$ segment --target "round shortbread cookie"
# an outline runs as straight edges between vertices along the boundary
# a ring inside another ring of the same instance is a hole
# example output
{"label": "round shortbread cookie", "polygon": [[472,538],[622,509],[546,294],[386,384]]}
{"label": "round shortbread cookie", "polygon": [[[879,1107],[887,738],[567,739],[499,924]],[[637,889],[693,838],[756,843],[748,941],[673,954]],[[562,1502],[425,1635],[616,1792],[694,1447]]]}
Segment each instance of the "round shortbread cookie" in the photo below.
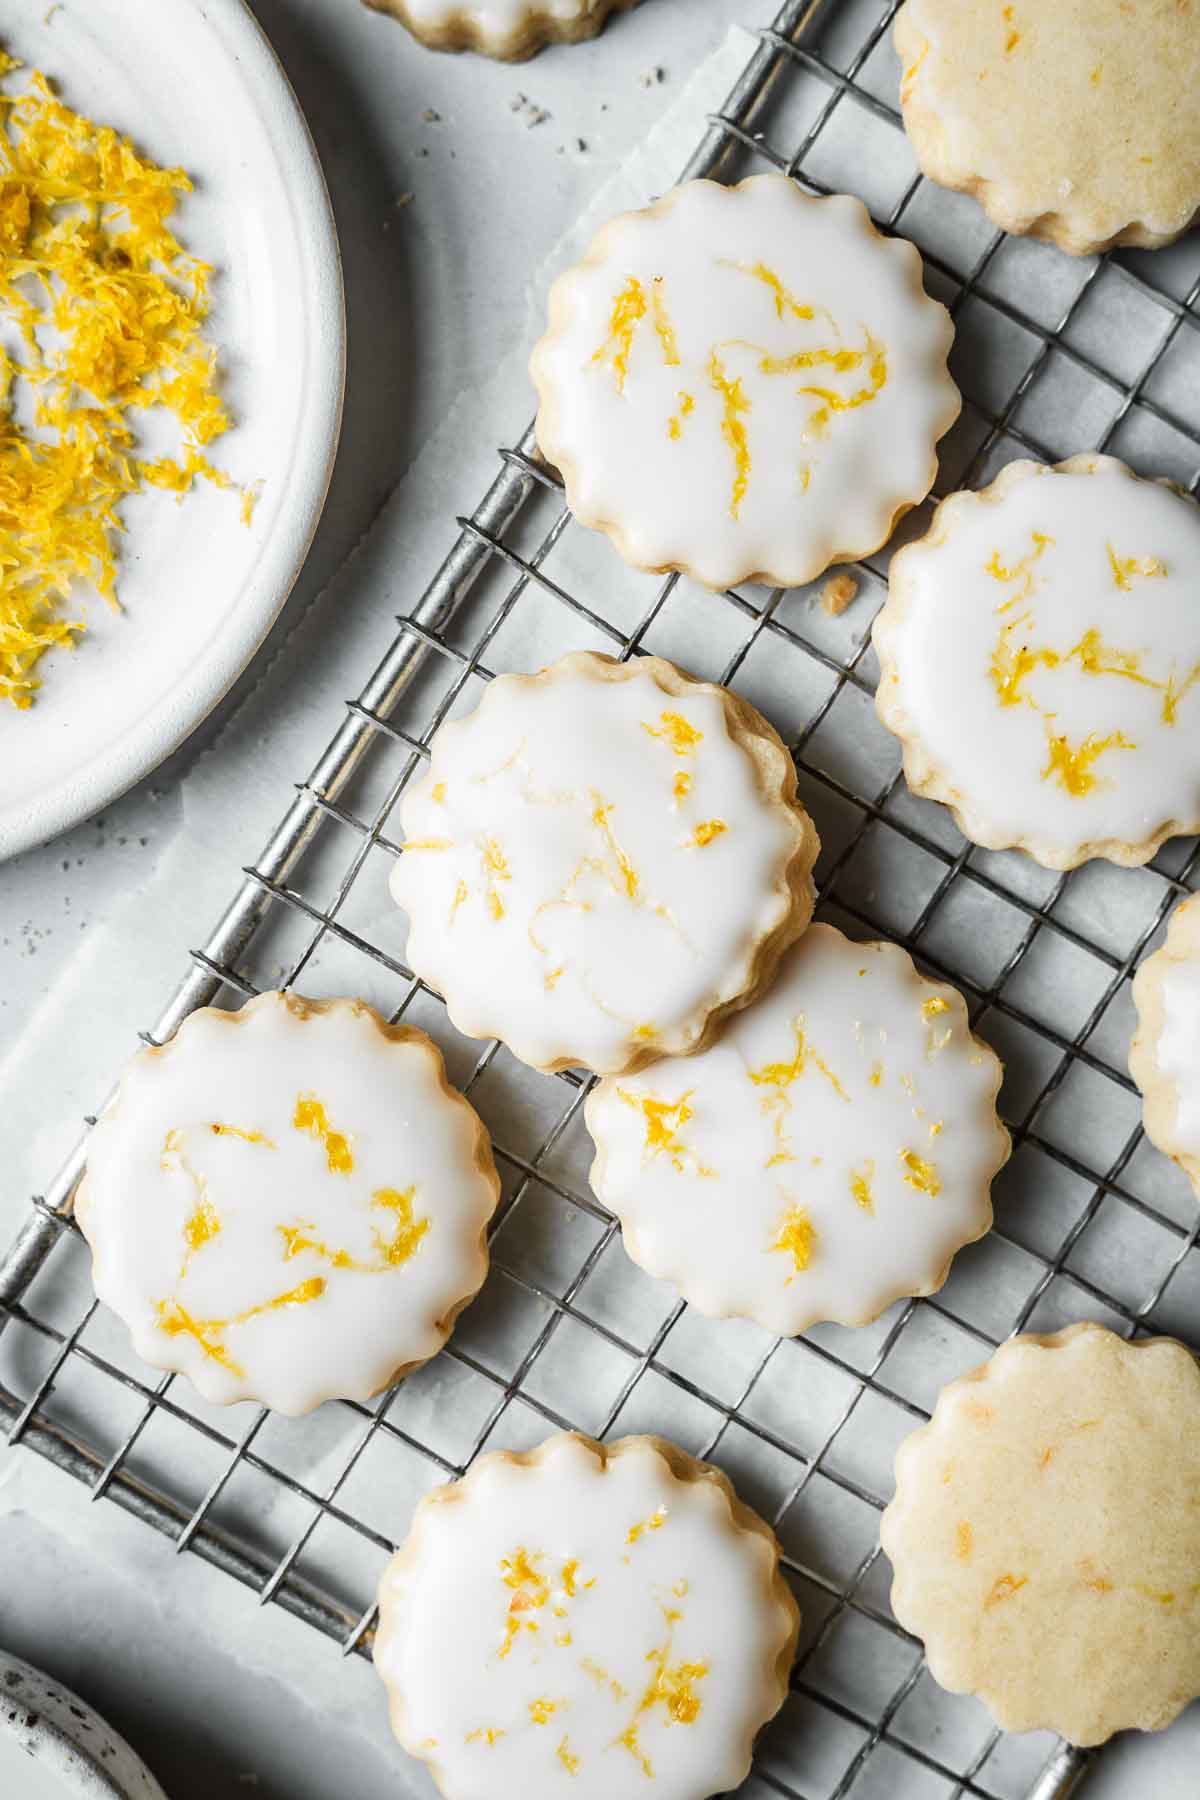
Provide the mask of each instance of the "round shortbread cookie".
{"label": "round shortbread cookie", "polygon": [[363,1401],[436,1353],[488,1270],[485,1230],[500,1193],[485,1128],[464,1098],[447,1085],[440,1051],[420,1030],[386,1024],[358,1000],[307,1001],[290,994],[264,993],[235,1013],[206,1008],[190,1015],[167,1045],[140,1051],[123,1075],[116,1098],[94,1128],[75,1214],[92,1250],[96,1293],[124,1321],[144,1362],[186,1374],[209,1402],[254,1399],[285,1414],[299,1414],[334,1396]]}
{"label": "round shortbread cookie", "polygon": [[645,210],[617,217],[600,232],[581,263],[558,278],[549,295],[549,329],[532,353],[531,370],[540,400],[536,429],[541,452],[563,475],[570,507],[581,522],[606,532],[626,560],[646,570],[678,569],[719,590],[747,580],[797,586],[836,562],[868,554],[888,539],[897,518],[926,495],[936,475],[936,444],[960,412],[960,398],[945,364],[954,329],[945,308],[924,294],[919,253],[908,242],[881,238],[858,199],[810,199],[785,177],[767,174],[727,188],[703,179],[685,183]]}
{"label": "round shortbread cookie", "polygon": [[408,1538],[382,1575],[374,1656],[389,1695],[392,1729],[407,1751],[425,1761],[446,1800],[490,1800],[502,1794],[538,1800],[606,1800],[644,1790],[660,1800],[695,1800],[736,1787],[750,1769],[752,1737],[783,1703],[798,1634],[798,1609],[779,1567],[779,1547],[770,1529],[738,1500],[724,1475],[656,1437],[630,1437],[605,1446],[573,1433],[561,1433],[530,1454],[488,1454],[459,1482],[436,1490],[419,1505]]}
{"label": "round shortbread cookie", "polygon": [[546,1070],[581,1065],[605,1074],[628,1071],[663,1053],[688,1053],[708,1042],[724,1015],[748,1002],[771,977],[779,957],[810,919],[817,834],[796,799],[795,768],[773,729],[743,700],[653,657],[622,664],[593,653],[574,653],[536,675],[504,675],[491,681],[475,713],[441,727],[432,741],[429,771],[401,801],[404,851],[391,877],[392,894],[411,919],[407,961],[444,998],[455,1025],[470,1037],[499,1037],[523,1061]]}
{"label": "round shortbread cookie", "polygon": [[1139,1021],[1129,1052],[1129,1069],[1143,1096],[1145,1132],[1153,1144],[1180,1164],[1200,1196],[1200,897],[1193,897],[1177,906],[1171,917],[1165,944],[1142,963],[1131,987]]}
{"label": "round shortbread cookie", "polygon": [[793,1335],[822,1320],[865,1325],[901,1295],[930,1294],[943,1284],[955,1252],[991,1227],[990,1182],[1008,1154],[1008,1136],[994,1111],[1002,1070],[994,1053],[971,1034],[961,994],[920,978],[907,952],[886,942],[855,943],[831,926],[815,923],[785,956],[772,986],[727,1026],[715,1044],[697,1057],[660,1061],[637,1076],[605,1079],[588,1096],[585,1117],[597,1151],[590,1179],[597,1195],[620,1219],[627,1253],[652,1275],[672,1281],[688,1301],[710,1316],[748,1315],[770,1330]]}
{"label": "round shortbread cookie", "polygon": [[998,227],[1047,239],[1071,254],[1086,255],[1120,245],[1161,246],[1187,230],[1200,208],[1200,114],[1194,100],[1200,77],[1200,12],[1194,0],[1141,0],[1097,5],[1088,0],[907,0],[895,20],[895,46],[903,66],[900,95],[904,121],[921,171],[944,186],[972,193]]}
{"label": "round shortbread cookie", "polygon": [[442,51],[475,51],[501,61],[523,61],[547,45],[578,42],[596,36],[611,13],[636,5],[638,0],[365,0],[375,10],[393,15],[426,47]]}
{"label": "round shortbread cookie", "polygon": [[1143,480],[1112,457],[1082,455],[1053,467],[1016,461],[983,491],[954,493],[937,508],[929,532],[892,559],[888,598],[872,629],[882,671],[875,699],[880,718],[902,741],[906,779],[913,792],[949,804],[964,835],[988,849],[1022,847],[1047,868],[1069,869],[1094,856],[1127,865],[1143,864],[1170,835],[1200,830],[1200,507],[1168,483]]}
{"label": "round shortbread cookie", "polygon": [[882,1517],[881,1542],[894,1567],[892,1606],[899,1623],[923,1639],[929,1668],[942,1687],[979,1696],[1005,1730],[1050,1729],[1078,1745],[1097,1744],[1123,1728],[1161,1729],[1200,1693],[1200,1370],[1187,1348],[1167,1338],[1130,1344],[1098,1325],[1082,1324],[1049,1336],[1020,1336],[1001,1347],[988,1363],[943,1388],[930,1423],[902,1442],[896,1458],[896,1495]]}

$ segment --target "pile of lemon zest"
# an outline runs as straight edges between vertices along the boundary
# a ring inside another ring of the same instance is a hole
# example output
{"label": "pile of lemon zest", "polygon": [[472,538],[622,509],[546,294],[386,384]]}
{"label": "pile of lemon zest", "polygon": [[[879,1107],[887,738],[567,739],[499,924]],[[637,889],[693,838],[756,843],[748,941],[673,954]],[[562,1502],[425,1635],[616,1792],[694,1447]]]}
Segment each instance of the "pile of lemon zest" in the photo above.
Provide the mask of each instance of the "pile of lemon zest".
{"label": "pile of lemon zest", "polygon": [[465,1735],[464,1743],[470,1744],[482,1740],[490,1747],[506,1734],[504,1728],[486,1727],[479,1727]]}
{"label": "pile of lemon zest", "polygon": [[333,1173],[348,1174],[354,1167],[349,1138],[331,1127],[323,1104],[314,1097],[301,1095],[297,1100],[292,1122],[295,1129],[307,1132],[324,1145],[329,1170]]}
{"label": "pile of lemon zest", "polygon": [[1166,567],[1157,557],[1120,559],[1110,541],[1106,546],[1110,566],[1115,584],[1120,591],[1132,592],[1134,578],[1163,578],[1168,572]]}
{"label": "pile of lemon zest", "polygon": [[578,1756],[570,1752],[568,1735],[564,1735],[556,1750],[557,1759],[572,1777],[578,1772],[580,1761]]}
{"label": "pile of lemon zest", "polygon": [[749,413],[751,404],[739,378],[729,377],[715,348],[710,357],[708,371],[710,383],[723,400],[721,434],[733,454],[734,470],[729,511],[732,518],[737,519],[747,490],[751,471],[751,457],[744,417]]}
{"label": "pile of lemon zest", "polygon": [[882,1063],[877,1060],[873,1064],[869,1076],[869,1082],[872,1087],[879,1087],[882,1083],[884,1076],[884,1071]]}
{"label": "pile of lemon zest", "polygon": [[675,774],[673,785],[673,796],[677,801],[686,798],[692,787],[692,777],[687,771],[680,771]]}
{"label": "pile of lemon zest", "polygon": [[459,879],[456,885],[455,892],[449,915],[449,923],[453,924],[460,908],[468,900],[470,890],[465,880]]}
{"label": "pile of lemon zest", "polygon": [[543,986],[546,992],[553,991],[565,971],[565,967],[561,965],[545,974]]}
{"label": "pile of lemon zest", "polygon": [[528,1707],[531,1723],[539,1725],[545,1725],[559,1708],[564,1705],[564,1701],[542,1697],[528,1703]]}
{"label": "pile of lemon zest", "polygon": [[1008,1573],[996,1578],[983,1602],[985,1610],[1011,1597],[1026,1585],[1029,1578],[1025,1576],[1015,1577]]}
{"label": "pile of lemon zest", "polygon": [[[111,128],[97,126],[59,101],[43,74],[34,72],[22,93],[0,96],[0,312],[20,344],[20,358],[0,350],[0,698],[24,711],[41,684],[35,668],[48,649],[73,646],[86,627],[83,617],[63,618],[62,609],[78,587],[91,585],[114,610],[118,606],[115,546],[123,501],[145,484],[185,494],[198,478],[231,485],[202,452],[229,427],[216,384],[216,351],[201,334],[209,306],[209,266],[186,253],[168,224],[180,196],[192,188],[185,172],[151,164]],[[135,421],[150,408],[171,413],[183,440],[178,457],[139,458]],[[18,382],[29,391],[31,423],[18,422],[14,402]],[[48,327],[57,335],[54,350],[43,349],[38,334]],[[21,66],[4,55],[0,76]]]}
{"label": "pile of lemon zest", "polygon": [[648,735],[665,740],[675,755],[682,757],[689,755],[705,735],[679,712],[669,710],[661,712],[659,725],[655,726],[642,722],[642,728]]}
{"label": "pile of lemon zest", "polygon": [[869,1214],[874,1214],[874,1204],[871,1186],[871,1182],[874,1176],[875,1167],[873,1159],[866,1159],[861,1172],[852,1169],[850,1180],[851,1193],[858,1206]]}
{"label": "pile of lemon zest", "polygon": [[936,1016],[943,1014],[949,1010],[949,1003],[944,997],[937,995],[932,995],[923,1002],[921,1009],[922,1015],[926,1020],[930,1020]]}
{"label": "pile of lemon zest", "polygon": [[932,1197],[936,1197],[941,1192],[941,1182],[935,1165],[923,1159],[913,1150],[907,1149],[899,1151],[899,1159],[905,1172],[903,1178],[907,1185]]}
{"label": "pile of lemon zest", "polygon": [[705,847],[715,839],[724,834],[728,828],[725,822],[719,819],[712,819],[699,824],[693,832],[691,842],[696,847]]}
{"label": "pile of lemon zest", "polygon": [[1093,771],[1093,766],[1103,754],[1112,749],[1135,750],[1136,744],[1119,731],[1100,738],[1090,732],[1078,747],[1073,747],[1065,735],[1056,735],[1048,728],[1048,761],[1041,773],[1041,780],[1053,779],[1070,794],[1080,798],[1092,791],[1100,779]]}
{"label": "pile of lemon zest", "polygon": [[772,1252],[781,1252],[791,1255],[794,1268],[784,1284],[789,1286],[795,1275],[805,1270],[811,1263],[818,1235],[809,1215],[801,1205],[794,1203],[784,1214],[779,1225],[778,1235],[769,1247]]}

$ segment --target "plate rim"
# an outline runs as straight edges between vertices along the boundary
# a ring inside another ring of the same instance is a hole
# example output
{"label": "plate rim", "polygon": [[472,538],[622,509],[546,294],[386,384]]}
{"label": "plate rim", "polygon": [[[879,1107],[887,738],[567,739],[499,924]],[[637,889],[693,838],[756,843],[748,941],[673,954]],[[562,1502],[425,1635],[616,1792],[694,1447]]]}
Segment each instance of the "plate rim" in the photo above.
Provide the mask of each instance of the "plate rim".
{"label": "plate rim", "polygon": [[286,149],[297,160],[288,167],[307,196],[297,210],[300,227],[297,240],[303,275],[310,281],[318,379],[311,383],[302,421],[304,431],[326,447],[306,505],[287,533],[266,542],[255,607],[235,609],[210,641],[194,668],[181,672],[134,727],[46,791],[0,807],[0,863],[44,845],[114,802],[177,751],[220,703],[269,637],[302,571],[324,509],[340,443],[347,365],[347,324],[342,254],[328,185],[307,118],[282,61],[247,0],[182,0],[230,49],[247,70],[273,84],[275,104],[269,107],[272,138],[282,122]]}

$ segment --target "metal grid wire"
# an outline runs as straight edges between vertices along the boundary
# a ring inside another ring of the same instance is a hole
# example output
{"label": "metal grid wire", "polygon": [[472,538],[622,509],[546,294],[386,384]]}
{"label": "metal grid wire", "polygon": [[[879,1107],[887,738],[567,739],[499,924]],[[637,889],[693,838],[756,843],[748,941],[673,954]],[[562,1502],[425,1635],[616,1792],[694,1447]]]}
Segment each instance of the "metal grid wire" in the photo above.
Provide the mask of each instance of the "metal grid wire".
{"label": "metal grid wire", "polygon": [[[967,846],[941,810],[906,794],[892,741],[873,722],[868,617],[882,595],[883,559],[858,566],[865,595],[838,621],[813,608],[811,595],[755,590],[702,598],[677,578],[636,578],[571,520],[526,431],[381,660],[146,1041],[161,1042],[197,1004],[233,1004],[271,984],[368,993],[440,1037],[458,1079],[493,1128],[505,1192],[493,1235],[493,1275],[438,1360],[369,1407],[337,1402],[286,1428],[260,1409],[210,1410],[171,1376],[153,1383],[91,1295],[69,1207],[87,1139],[45,1192],[0,1268],[1,1410],[9,1435],[356,1653],[370,1647],[373,1585],[421,1490],[464,1471],[482,1447],[521,1446],[568,1424],[597,1434],[657,1428],[721,1464],[777,1528],[806,1619],[789,1702],[763,1742],[745,1794],[800,1799],[1065,1796],[1084,1760],[1048,1737],[1004,1738],[975,1703],[940,1693],[890,1612],[876,1534],[896,1441],[927,1416],[938,1387],[1015,1331],[1096,1316],[1127,1334],[1156,1329],[1187,1337],[1200,1287],[1195,1208],[1174,1170],[1142,1145],[1138,1100],[1125,1070],[1129,975],[1178,896],[1191,890],[1197,847],[1175,842],[1143,872],[1091,866],[1065,877]],[[371,909],[397,845],[389,832],[395,803],[445,716],[464,709],[510,657],[587,643],[629,658],[653,647],[688,664],[689,608],[702,607],[724,646],[707,673],[754,698],[785,729],[826,848],[818,871],[823,911],[859,933],[890,935],[967,993],[973,1023],[1003,1054],[1014,1158],[998,1186],[996,1231],[962,1255],[938,1297],[900,1305],[862,1332],[824,1326],[793,1343],[739,1322],[709,1325],[623,1260],[615,1222],[587,1191],[580,1077],[534,1075],[498,1048],[456,1040],[438,1002],[396,955],[397,915]],[[1015,451],[1049,461],[1089,445],[1200,486],[1200,253],[1192,249],[1081,264],[992,232],[975,208],[922,182],[901,134],[888,32],[897,0],[788,0],[683,173],[736,176],[771,166],[816,192],[858,187],[882,229],[910,235],[927,254],[927,283],[955,313],[965,417],[945,446],[938,493],[987,480]]]}

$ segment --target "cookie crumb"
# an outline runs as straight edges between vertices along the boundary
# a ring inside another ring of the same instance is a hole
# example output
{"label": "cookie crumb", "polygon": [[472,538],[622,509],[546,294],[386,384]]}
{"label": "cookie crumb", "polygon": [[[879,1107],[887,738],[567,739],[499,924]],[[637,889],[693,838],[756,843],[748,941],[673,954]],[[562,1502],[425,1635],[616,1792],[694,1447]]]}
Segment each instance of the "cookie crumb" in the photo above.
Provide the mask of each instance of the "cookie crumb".
{"label": "cookie crumb", "polygon": [[665,68],[657,65],[639,75],[639,81],[641,86],[648,89],[664,83],[667,77]]}
{"label": "cookie crumb", "polygon": [[827,579],[820,592],[819,598],[822,609],[831,616],[840,616],[850,605],[856,597],[859,589],[859,582],[852,576],[844,572]]}

